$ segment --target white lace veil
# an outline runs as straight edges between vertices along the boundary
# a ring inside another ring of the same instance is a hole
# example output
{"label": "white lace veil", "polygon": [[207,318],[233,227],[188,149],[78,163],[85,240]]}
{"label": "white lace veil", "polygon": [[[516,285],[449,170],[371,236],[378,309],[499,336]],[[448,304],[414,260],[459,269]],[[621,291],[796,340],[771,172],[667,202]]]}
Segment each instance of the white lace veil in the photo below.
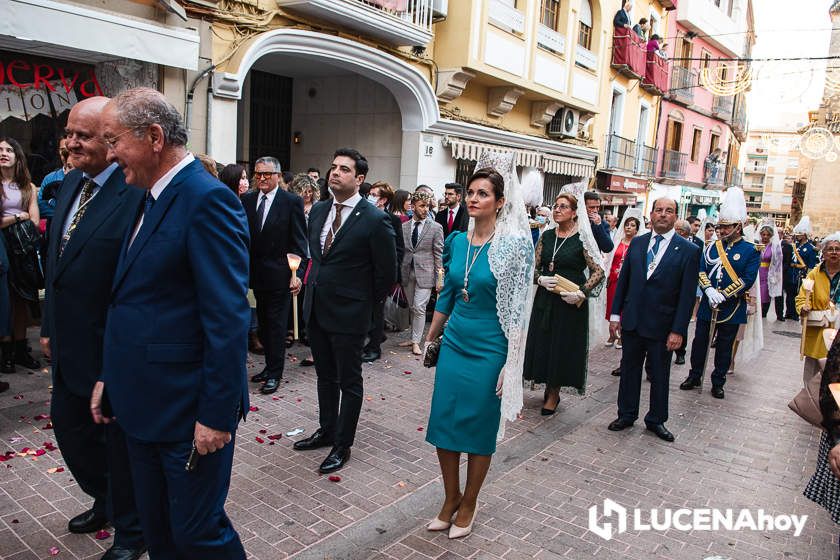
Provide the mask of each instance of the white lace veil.
{"label": "white lace veil", "polygon": [[[492,168],[501,174],[504,180],[505,202],[497,217],[495,235],[488,252],[489,266],[497,282],[496,294],[498,319],[508,342],[507,357],[502,371],[504,375],[501,403],[501,418],[497,439],[501,440],[504,435],[505,421],[515,421],[523,406],[523,370],[525,347],[531,311],[530,287],[533,281],[534,249],[521,186],[516,173],[514,153],[484,152],[479,158],[475,169]],[[474,225],[470,220],[470,231]]]}
{"label": "white lace veil", "polygon": [[[594,237],[585,206],[584,195],[587,189],[588,180],[564,185],[560,191],[574,195],[577,200],[577,221],[578,231],[585,251],[595,264],[601,268],[604,275],[604,281],[593,288],[587,302],[589,309],[588,342],[588,351],[592,350],[602,342],[607,332],[607,325],[602,319],[606,313],[606,292],[604,288],[609,270],[604,267],[603,256]],[[590,274],[587,267],[585,275],[588,279]]]}
{"label": "white lace veil", "polygon": [[[764,346],[763,327],[761,314],[760,291],[760,283],[757,276],[755,281],[748,291],[750,297],[755,306],[755,311],[752,315],[748,315],[745,327],[743,339],[740,344],[735,360],[737,365],[740,367],[746,364],[750,364],[757,356]],[[755,226],[749,224],[744,227],[743,236],[746,240],[752,242],[757,232]]]}
{"label": "white lace veil", "polygon": [[636,237],[645,234],[648,230],[645,226],[642,210],[637,208],[628,208],[625,212],[616,229],[613,234],[612,239],[614,246],[612,251],[605,256],[604,261],[605,272],[609,273],[614,257],[619,245],[624,238],[624,229],[626,222],[629,218],[633,218],[638,219],[639,225]]}
{"label": "white lace veil", "polygon": [[770,228],[773,233],[770,243],[771,247],[771,261],[768,273],[768,284],[769,296],[772,298],[782,296],[783,290],[783,281],[782,254],[781,241],[778,235],[778,230],[776,226],[775,221],[772,217],[765,217],[760,223],[756,232],[760,243],[760,233],[762,229]]}

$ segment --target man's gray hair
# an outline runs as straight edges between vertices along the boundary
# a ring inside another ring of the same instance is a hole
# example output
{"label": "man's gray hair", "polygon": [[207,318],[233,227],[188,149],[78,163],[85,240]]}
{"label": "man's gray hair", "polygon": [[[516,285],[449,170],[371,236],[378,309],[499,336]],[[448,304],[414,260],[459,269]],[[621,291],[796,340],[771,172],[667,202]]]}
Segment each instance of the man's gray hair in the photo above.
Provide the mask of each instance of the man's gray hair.
{"label": "man's gray hair", "polygon": [[118,119],[121,124],[136,131],[157,124],[162,128],[165,144],[176,146],[186,146],[188,139],[188,132],[185,126],[181,115],[172,103],[168,101],[163,94],[151,88],[140,87],[126,90],[115,96],[112,101],[116,109]]}
{"label": "man's gray hair", "polygon": [[270,156],[264,156],[257,159],[254,164],[255,168],[259,164],[264,164],[272,166],[275,172],[282,173],[282,167],[278,159],[274,157]]}
{"label": "man's gray hair", "polygon": [[675,223],[675,229],[690,234],[691,230],[691,224],[686,220],[677,220]]}

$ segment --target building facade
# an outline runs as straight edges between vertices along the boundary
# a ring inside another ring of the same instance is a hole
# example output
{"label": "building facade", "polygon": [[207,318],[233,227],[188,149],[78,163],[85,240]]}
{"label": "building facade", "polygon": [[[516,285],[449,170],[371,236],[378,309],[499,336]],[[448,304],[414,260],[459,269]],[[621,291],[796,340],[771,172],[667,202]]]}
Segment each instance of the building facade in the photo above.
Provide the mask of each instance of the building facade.
{"label": "building facade", "polygon": [[790,222],[795,184],[800,176],[800,153],[798,147],[798,131],[785,131],[751,130],[742,150],[742,160],[743,186],[749,215],[758,218],[769,216],[774,218],[779,226],[787,226]]}

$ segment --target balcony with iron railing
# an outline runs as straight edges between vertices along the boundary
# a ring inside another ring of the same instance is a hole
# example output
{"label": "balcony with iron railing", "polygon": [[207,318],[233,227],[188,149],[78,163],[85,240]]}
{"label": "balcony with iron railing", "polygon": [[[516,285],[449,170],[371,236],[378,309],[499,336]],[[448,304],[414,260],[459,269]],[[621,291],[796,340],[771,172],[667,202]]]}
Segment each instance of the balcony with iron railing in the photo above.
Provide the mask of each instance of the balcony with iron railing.
{"label": "balcony with iron railing", "polygon": [[712,114],[716,117],[724,120],[728,122],[732,120],[733,113],[734,99],[732,96],[716,96],[712,106]]}
{"label": "balcony with iron railing", "polygon": [[746,140],[747,128],[747,112],[745,102],[740,102],[735,106],[734,115],[731,124],[733,132],[740,141]]}
{"label": "balcony with iron railing", "polygon": [[662,96],[668,90],[669,68],[669,64],[666,58],[652,51],[646,53],[646,67],[645,76],[643,77],[641,87],[650,93],[654,95]]}
{"label": "balcony with iron railing", "polygon": [[723,187],[726,171],[725,163],[718,161],[707,161],[704,162],[703,175],[703,182],[712,187]]}
{"label": "balcony with iron railing", "polygon": [[671,99],[683,102],[687,104],[693,103],[695,87],[698,85],[698,75],[696,71],[681,66],[673,65],[671,71],[671,79],[669,91]]}
{"label": "balcony with iron railing", "polygon": [[636,149],[636,164],[634,170],[634,174],[647,177],[654,177],[656,173],[657,153],[656,148],[642,144],[637,144]]}
{"label": "balcony with iron railing", "polygon": [[636,153],[636,145],[635,141],[613,134],[607,135],[605,164],[607,169],[628,171],[633,172],[635,167]]}
{"label": "balcony with iron railing", "polygon": [[631,30],[621,27],[616,27],[614,30],[611,67],[626,76],[633,79],[640,79],[645,76],[647,63],[646,58],[646,48],[642,39]]}
{"label": "balcony with iron railing", "polygon": [[426,46],[432,39],[433,10],[434,0],[276,0],[278,6],[284,9],[329,22],[341,29],[348,29],[363,35],[378,39],[394,46]]}
{"label": "balcony with iron railing", "polygon": [[742,171],[746,174],[758,174],[765,175],[767,172],[767,166],[748,166]]}
{"label": "balcony with iron railing", "polygon": [[732,166],[728,170],[728,176],[726,182],[727,186],[743,187],[743,174],[741,170]]}
{"label": "balcony with iron railing", "polygon": [[677,179],[683,179],[685,176],[689,155],[684,153],[667,149],[663,151],[662,166],[661,170],[663,177]]}

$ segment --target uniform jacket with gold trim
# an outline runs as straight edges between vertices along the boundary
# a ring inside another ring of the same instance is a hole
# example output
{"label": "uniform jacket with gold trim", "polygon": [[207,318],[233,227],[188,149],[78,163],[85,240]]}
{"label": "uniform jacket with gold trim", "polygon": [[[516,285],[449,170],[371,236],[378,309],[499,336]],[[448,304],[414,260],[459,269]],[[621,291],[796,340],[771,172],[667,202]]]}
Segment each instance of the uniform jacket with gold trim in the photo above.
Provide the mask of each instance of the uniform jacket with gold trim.
{"label": "uniform jacket with gold trim", "polygon": [[[718,243],[712,243],[707,246],[701,257],[699,277],[699,285],[703,291],[709,287],[714,287],[727,299],[718,306],[717,323],[743,324],[747,322],[747,307],[746,294],[756,280],[761,259],[761,255],[754,244],[741,239],[731,244],[721,242],[732,270],[731,274],[718,255]],[[711,308],[704,292],[698,313],[698,319],[711,321]]]}

